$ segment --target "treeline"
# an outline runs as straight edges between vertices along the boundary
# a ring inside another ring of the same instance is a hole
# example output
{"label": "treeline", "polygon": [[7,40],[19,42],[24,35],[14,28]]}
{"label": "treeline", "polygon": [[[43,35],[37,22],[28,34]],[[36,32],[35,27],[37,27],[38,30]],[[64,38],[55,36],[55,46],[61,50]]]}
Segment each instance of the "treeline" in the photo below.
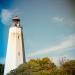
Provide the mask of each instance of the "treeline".
{"label": "treeline", "polygon": [[48,58],[43,58],[41,59],[32,59],[29,61],[21,65],[17,68],[15,70],[9,71],[11,72],[6,75],[75,75],[75,60],[68,60],[60,65],[60,67],[58,67]]}

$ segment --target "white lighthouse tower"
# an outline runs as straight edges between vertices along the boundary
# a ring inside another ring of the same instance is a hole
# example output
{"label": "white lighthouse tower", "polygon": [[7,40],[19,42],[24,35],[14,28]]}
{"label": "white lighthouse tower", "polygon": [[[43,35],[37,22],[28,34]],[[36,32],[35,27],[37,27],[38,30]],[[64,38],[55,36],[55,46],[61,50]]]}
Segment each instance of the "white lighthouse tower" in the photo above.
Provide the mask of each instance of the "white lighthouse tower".
{"label": "white lighthouse tower", "polygon": [[23,36],[22,27],[20,25],[20,20],[18,16],[16,16],[12,19],[13,21],[13,25],[10,27],[9,32],[8,42],[7,49],[6,59],[5,64],[4,75],[8,75],[6,74],[8,73],[12,70],[18,67],[19,65],[24,63],[25,62],[25,58],[24,45],[24,41]]}

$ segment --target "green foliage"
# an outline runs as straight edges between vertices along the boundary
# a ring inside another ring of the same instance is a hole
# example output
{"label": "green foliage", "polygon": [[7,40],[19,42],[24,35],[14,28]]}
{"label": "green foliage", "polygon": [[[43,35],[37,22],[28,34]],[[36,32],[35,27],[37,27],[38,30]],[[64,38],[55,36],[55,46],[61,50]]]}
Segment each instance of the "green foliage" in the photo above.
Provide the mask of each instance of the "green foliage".
{"label": "green foliage", "polygon": [[2,64],[0,64],[0,75],[3,75],[4,69],[4,65]]}
{"label": "green foliage", "polygon": [[71,60],[64,63],[58,68],[50,59],[46,57],[47,58],[39,59],[32,59],[26,63],[25,63],[21,65],[16,69],[11,71],[8,75],[75,75],[75,60]]}

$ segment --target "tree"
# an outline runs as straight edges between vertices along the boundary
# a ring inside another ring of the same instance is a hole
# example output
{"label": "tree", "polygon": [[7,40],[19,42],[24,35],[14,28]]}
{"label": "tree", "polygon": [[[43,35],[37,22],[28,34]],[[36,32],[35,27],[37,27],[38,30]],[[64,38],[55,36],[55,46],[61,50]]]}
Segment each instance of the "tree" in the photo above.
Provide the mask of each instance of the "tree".
{"label": "tree", "polygon": [[3,75],[4,71],[4,65],[2,64],[0,64],[0,75]]}
{"label": "tree", "polygon": [[75,75],[75,60],[70,60],[64,63],[60,66],[60,71],[65,75]]}
{"label": "tree", "polygon": [[49,58],[45,57],[47,58],[39,59],[32,59],[26,63],[25,63],[21,65],[16,69],[10,72],[8,75],[50,75],[50,73],[52,69],[55,70],[56,68],[56,66]]}

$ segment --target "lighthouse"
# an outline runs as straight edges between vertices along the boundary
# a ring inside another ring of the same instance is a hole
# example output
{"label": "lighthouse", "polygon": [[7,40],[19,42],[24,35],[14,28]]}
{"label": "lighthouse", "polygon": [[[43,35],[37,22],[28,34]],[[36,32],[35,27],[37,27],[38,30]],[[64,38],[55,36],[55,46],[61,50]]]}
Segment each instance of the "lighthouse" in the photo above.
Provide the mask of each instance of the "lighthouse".
{"label": "lighthouse", "polygon": [[23,29],[20,25],[20,20],[18,16],[15,16],[12,20],[12,25],[9,30],[8,42],[7,47],[6,59],[5,64],[4,75],[7,75],[11,70],[16,69],[19,65],[24,63],[25,61],[25,55],[24,44],[23,33],[22,29]]}

